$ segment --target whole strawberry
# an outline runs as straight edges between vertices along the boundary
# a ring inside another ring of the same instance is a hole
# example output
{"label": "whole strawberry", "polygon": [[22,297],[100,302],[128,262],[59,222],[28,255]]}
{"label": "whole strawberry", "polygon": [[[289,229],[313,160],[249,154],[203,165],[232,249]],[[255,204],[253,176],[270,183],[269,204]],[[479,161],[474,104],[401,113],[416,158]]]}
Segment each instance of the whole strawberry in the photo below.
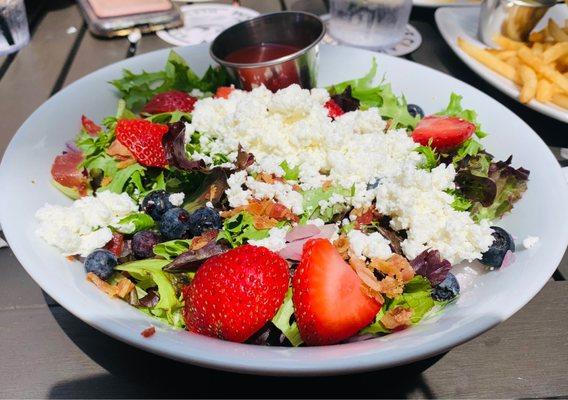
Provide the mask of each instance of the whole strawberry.
{"label": "whole strawberry", "polygon": [[198,98],[189,95],[188,93],[177,90],[172,90],[166,92],[157,94],[143,107],[142,112],[150,114],[156,114],[176,111],[189,112],[193,111],[194,105]]}
{"label": "whole strawberry", "polygon": [[115,131],[117,140],[125,146],[134,156],[137,161],[144,166],[165,167],[167,163],[164,149],[162,143],[162,137],[168,132],[168,125],[153,123],[147,120],[137,119],[128,120],[123,119],[118,121]]}
{"label": "whole strawberry", "polygon": [[183,289],[183,296],[185,301],[184,316],[187,329],[192,332],[236,342],[243,342],[265,325],[275,314],[283,302],[289,283],[289,272],[287,263],[282,257],[263,247],[245,245],[209,259],[199,268],[192,282]]}

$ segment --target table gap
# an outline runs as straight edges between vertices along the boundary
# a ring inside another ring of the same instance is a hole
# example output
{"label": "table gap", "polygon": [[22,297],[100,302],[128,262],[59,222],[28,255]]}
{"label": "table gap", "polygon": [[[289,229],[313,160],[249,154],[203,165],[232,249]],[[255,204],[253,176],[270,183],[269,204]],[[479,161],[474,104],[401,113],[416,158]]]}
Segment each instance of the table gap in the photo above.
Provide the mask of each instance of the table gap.
{"label": "table gap", "polygon": [[56,81],[50,94],[50,97],[56,93],[63,87],[64,83],[74,61],[81,43],[83,39],[87,29],[85,22],[83,22],[80,29],[70,50],[66,60]]}

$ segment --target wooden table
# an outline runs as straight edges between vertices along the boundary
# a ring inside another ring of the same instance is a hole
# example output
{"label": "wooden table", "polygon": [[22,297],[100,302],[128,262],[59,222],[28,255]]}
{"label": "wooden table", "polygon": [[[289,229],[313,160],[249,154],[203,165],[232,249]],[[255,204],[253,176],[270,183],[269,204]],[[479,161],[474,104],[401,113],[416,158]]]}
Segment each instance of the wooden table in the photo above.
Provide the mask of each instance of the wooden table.
{"label": "wooden table", "polygon": [[[310,396],[343,397],[406,397],[421,398],[444,397],[568,397],[568,379],[565,374],[568,364],[568,308],[565,303],[568,296],[568,257],[564,259],[555,276],[530,303],[512,318],[494,329],[444,355],[409,366],[347,377],[294,379],[245,376],[214,371],[181,364],[154,356],[107,337],[78,320],[41,291],[26,273],[8,248],[0,249],[0,397],[209,397],[220,396],[243,397],[287,397]],[[101,67],[127,57],[127,39],[99,40],[89,34],[76,6],[70,1],[27,2],[32,30],[32,42],[16,55],[0,58],[0,114],[2,118],[0,137],[0,156],[21,123],[47,98],[77,79]],[[521,116],[547,143],[558,156],[559,146],[568,147],[566,125],[543,116],[508,98],[478,78],[454,55],[438,33],[431,10],[413,9],[411,22],[423,36],[423,45],[407,58],[450,74],[483,90]],[[319,14],[327,12],[324,1],[242,0],[243,5],[265,12],[286,8],[308,10]],[[138,55],[169,46],[154,35],[143,37],[137,48]]]}

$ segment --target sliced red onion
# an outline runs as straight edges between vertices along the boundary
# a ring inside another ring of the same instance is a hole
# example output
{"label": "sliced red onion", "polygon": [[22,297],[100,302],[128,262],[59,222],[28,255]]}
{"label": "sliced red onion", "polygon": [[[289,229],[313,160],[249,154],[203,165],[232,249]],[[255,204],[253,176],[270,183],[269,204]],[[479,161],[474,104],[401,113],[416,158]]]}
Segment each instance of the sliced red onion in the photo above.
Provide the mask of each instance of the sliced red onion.
{"label": "sliced red onion", "polygon": [[514,254],[511,250],[508,250],[505,255],[502,263],[501,268],[505,268],[512,264],[515,260],[516,258]]}
{"label": "sliced red onion", "polygon": [[314,238],[321,238],[330,239],[334,236],[337,231],[337,226],[334,224],[327,224],[319,228],[320,232],[320,233],[314,236]]}
{"label": "sliced red onion", "polygon": [[286,242],[293,242],[297,240],[308,238],[318,235],[322,231],[317,226],[309,224],[311,225],[298,225],[288,232],[286,236]]}
{"label": "sliced red onion", "polygon": [[361,335],[357,335],[353,336],[350,338],[342,342],[344,343],[352,343],[364,341],[377,337],[375,335],[371,334],[363,334]]}
{"label": "sliced red onion", "polygon": [[279,255],[284,258],[290,260],[296,261],[300,261],[301,259],[304,244],[309,238],[298,240],[287,244],[286,247],[279,251]]}
{"label": "sliced red onion", "polygon": [[72,140],[70,140],[66,142],[66,149],[70,151],[71,152],[80,153],[81,151],[76,145],[74,141]]}

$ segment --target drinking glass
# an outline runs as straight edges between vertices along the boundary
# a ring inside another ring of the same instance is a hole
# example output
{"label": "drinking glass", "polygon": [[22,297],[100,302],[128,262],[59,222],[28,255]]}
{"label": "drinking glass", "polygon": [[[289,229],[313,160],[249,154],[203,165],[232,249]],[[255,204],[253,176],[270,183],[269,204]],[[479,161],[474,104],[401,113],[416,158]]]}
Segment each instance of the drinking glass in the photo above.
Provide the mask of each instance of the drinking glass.
{"label": "drinking glass", "polygon": [[0,55],[4,55],[9,54],[18,50],[25,46],[29,41],[29,32],[24,0],[0,0]]}
{"label": "drinking glass", "polygon": [[412,0],[330,0],[330,12],[329,31],[330,35],[340,42],[354,46],[376,50],[393,46],[402,40],[412,7]]}

